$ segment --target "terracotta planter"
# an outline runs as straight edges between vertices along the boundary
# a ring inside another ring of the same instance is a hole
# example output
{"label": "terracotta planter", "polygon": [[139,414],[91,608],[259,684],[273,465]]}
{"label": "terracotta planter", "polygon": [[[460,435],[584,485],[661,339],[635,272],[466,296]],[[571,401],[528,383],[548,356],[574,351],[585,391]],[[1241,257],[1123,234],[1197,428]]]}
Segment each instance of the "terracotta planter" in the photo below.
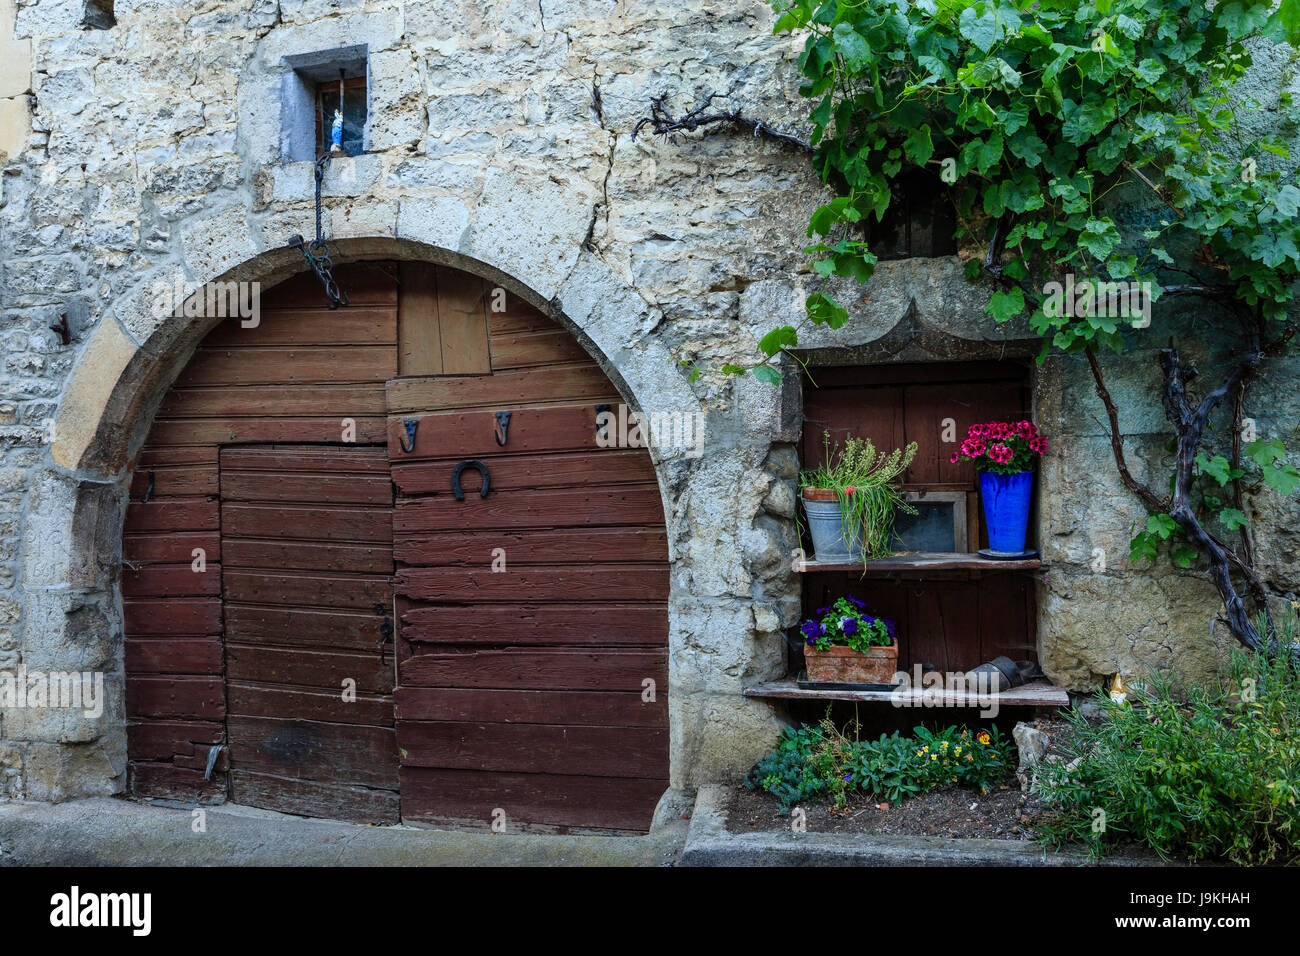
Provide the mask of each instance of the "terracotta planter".
{"label": "terracotta planter", "polygon": [[805,499],[815,501],[838,501],[837,492],[833,489],[827,489],[807,487],[802,489],[802,495]]}
{"label": "terracotta planter", "polygon": [[850,683],[873,683],[892,684],[897,670],[898,642],[887,647],[872,647],[863,653],[844,646],[833,646],[823,651],[811,646],[805,646],[804,651],[807,677],[808,681]]}

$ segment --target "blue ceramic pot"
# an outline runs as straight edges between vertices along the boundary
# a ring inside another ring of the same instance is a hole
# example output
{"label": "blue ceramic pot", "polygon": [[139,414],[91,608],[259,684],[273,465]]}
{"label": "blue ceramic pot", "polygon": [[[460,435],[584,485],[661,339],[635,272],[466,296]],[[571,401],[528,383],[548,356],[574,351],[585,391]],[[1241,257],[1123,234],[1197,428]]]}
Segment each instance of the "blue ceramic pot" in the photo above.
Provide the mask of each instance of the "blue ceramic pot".
{"label": "blue ceramic pot", "polygon": [[991,551],[1016,554],[1024,552],[1033,483],[1033,471],[1006,474],[984,471],[979,473],[981,493]]}

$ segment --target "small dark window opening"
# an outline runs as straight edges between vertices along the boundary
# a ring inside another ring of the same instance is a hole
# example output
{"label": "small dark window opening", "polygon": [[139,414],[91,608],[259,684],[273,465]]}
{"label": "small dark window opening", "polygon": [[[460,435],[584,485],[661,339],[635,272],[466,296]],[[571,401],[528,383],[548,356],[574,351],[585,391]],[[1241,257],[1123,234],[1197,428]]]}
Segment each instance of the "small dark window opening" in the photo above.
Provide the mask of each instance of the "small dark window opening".
{"label": "small dark window opening", "polygon": [[86,29],[109,29],[116,25],[116,21],[113,9],[113,0],[85,0],[81,22],[81,26]]}
{"label": "small dark window opening", "polygon": [[950,198],[950,188],[942,182],[937,173],[926,169],[912,169],[903,172],[892,181],[892,200],[884,219],[878,223],[873,215],[866,218],[865,231],[870,250],[883,261],[915,257],[936,257],[957,254],[957,243],[954,235],[957,227],[956,211]]}
{"label": "small dark window opening", "polygon": [[339,82],[319,82],[316,92],[316,144],[318,153],[328,151],[331,145],[332,127],[335,113],[342,97],[343,130],[342,145],[344,153],[349,156],[361,155],[364,151],[363,135],[367,118],[367,83],[365,75],[341,80],[342,90]]}

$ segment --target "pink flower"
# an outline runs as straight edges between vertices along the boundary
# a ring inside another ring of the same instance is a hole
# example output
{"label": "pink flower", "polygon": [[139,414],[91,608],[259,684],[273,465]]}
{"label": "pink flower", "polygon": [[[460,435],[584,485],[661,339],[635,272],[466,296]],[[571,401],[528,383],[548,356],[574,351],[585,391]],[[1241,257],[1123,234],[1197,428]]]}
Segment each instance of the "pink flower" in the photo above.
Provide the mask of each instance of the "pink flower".
{"label": "pink flower", "polygon": [[985,437],[986,426],[982,424],[974,424],[968,430],[968,438],[981,438]]}
{"label": "pink flower", "polygon": [[1009,424],[1002,422],[998,422],[989,424],[989,437],[997,439],[1005,439],[1011,437],[1013,430]]}
{"label": "pink flower", "polygon": [[1030,439],[1028,443],[1031,450],[1039,454],[1044,454],[1047,449],[1047,439],[1041,436],[1037,436]]}
{"label": "pink flower", "polygon": [[988,453],[990,459],[998,464],[1006,464],[1010,462],[1014,456],[1014,452],[1008,446],[999,443],[995,443],[989,446]]}
{"label": "pink flower", "polygon": [[1035,438],[1038,434],[1037,426],[1031,421],[1023,420],[1016,423],[1014,427],[1016,434],[1023,439],[1028,440]]}
{"label": "pink flower", "polygon": [[984,440],[980,438],[969,438],[961,444],[961,454],[970,458],[976,458],[984,454],[987,446]]}
{"label": "pink flower", "polygon": [[961,451],[956,451],[951,455],[950,460],[950,464],[955,464],[959,462],[961,458]]}

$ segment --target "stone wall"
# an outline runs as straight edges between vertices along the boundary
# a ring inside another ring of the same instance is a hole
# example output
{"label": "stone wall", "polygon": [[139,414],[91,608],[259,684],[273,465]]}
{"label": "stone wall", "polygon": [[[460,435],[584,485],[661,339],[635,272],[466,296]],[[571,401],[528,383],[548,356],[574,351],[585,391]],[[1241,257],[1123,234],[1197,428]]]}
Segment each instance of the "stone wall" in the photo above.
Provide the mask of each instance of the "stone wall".
{"label": "stone wall", "polygon": [[[783,671],[782,631],[799,618],[798,583],[790,569],[801,400],[793,374],[779,390],[753,382],[687,381],[677,361],[747,361],[766,329],[797,317],[807,216],[825,198],[804,157],[750,135],[684,136],[674,143],[631,135],[654,95],[669,92],[675,109],[690,108],[703,91],[725,93],[778,128],[802,130],[791,40],[772,37],[765,3],[464,0],[115,0],[113,27],[83,27],[85,0],[0,3],[0,150],[7,154],[0,180],[0,317],[7,389],[0,410],[0,669],[103,669],[111,701],[102,718],[62,720],[9,710],[0,715],[0,796],[52,799],[121,790],[125,759],[118,571],[125,474],[161,396],[211,323],[154,315],[149,294],[155,280],[280,279],[302,263],[286,238],[314,232],[311,163],[282,160],[284,58],[364,44],[369,61],[369,154],[333,163],[326,180],[324,227],[345,257],[404,257],[446,262],[503,284],[566,324],[599,360],[630,403],[649,411],[706,410],[705,456],[657,456],[672,544],[670,712],[673,786],[686,789],[745,770],[770,744],[781,724],[770,707],[740,697],[742,685]],[[1209,633],[1217,602],[1200,575],[1127,567],[1127,526],[1142,510],[1117,484],[1082,363],[1053,358],[1036,373],[1038,421],[1057,440],[1045,470],[1039,536],[1051,568],[1040,588],[1041,655],[1052,676],[1078,690],[1135,663],[1211,670],[1226,641]],[[885,263],[868,289],[848,291],[856,321],[808,339],[814,361],[946,360],[1028,353],[1024,329],[994,326],[982,313],[985,293],[962,282],[956,258]],[[1116,366],[1134,450],[1159,454],[1161,426],[1146,366]],[[1289,530],[1266,548],[1270,579],[1281,592],[1296,588]],[[1293,377],[1272,382],[1271,424],[1294,420]],[[66,348],[48,327],[66,313],[74,339]],[[1104,572],[1090,566],[1094,546],[1112,556]]]}

